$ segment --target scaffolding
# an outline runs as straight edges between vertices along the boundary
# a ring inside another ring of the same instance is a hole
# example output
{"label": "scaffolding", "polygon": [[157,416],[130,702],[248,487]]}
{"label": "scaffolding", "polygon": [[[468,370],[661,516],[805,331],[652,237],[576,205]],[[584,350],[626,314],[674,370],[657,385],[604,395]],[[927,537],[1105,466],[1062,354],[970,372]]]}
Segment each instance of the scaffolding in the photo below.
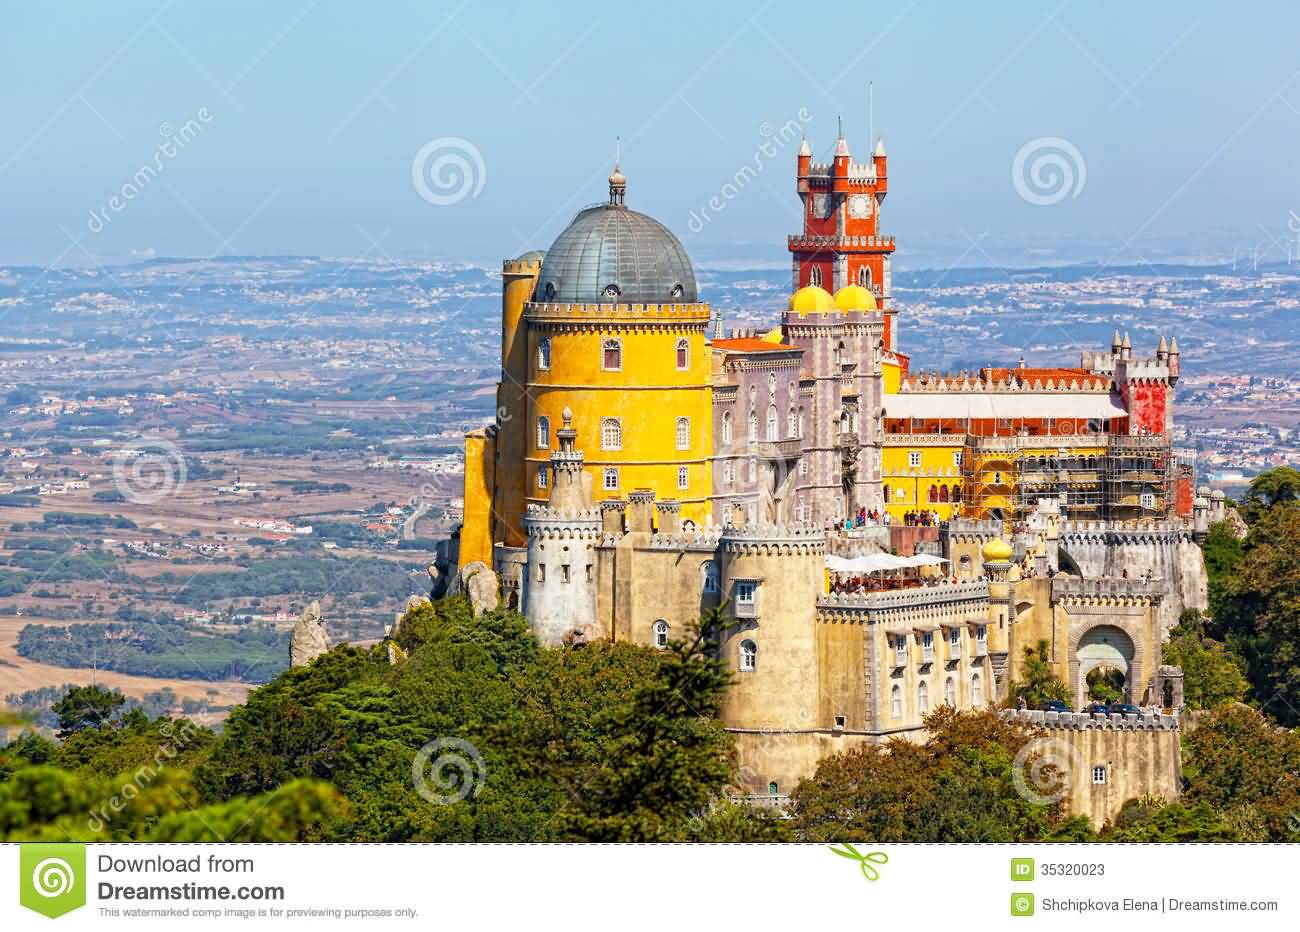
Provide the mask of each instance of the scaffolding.
{"label": "scaffolding", "polygon": [[1014,523],[1026,520],[1043,498],[1059,501],[1063,518],[1070,520],[1125,520],[1166,517],[1174,506],[1175,466],[1168,441],[1160,436],[1101,436],[1096,437],[1090,453],[1063,447],[1049,454],[1043,450],[1052,442],[1041,437],[968,437],[962,463],[963,514],[975,518],[997,518]]}

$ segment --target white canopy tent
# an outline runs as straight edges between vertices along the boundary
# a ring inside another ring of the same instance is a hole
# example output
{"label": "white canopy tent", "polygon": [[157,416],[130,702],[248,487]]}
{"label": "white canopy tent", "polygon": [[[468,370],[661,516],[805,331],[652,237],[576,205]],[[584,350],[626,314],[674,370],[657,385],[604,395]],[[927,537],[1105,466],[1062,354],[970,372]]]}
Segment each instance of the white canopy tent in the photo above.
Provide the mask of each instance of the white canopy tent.
{"label": "white canopy tent", "polygon": [[910,557],[901,557],[883,553],[877,553],[859,557],[847,558],[831,555],[826,556],[826,566],[832,573],[865,574],[890,570],[941,565],[947,563],[946,559],[926,554],[920,554]]}

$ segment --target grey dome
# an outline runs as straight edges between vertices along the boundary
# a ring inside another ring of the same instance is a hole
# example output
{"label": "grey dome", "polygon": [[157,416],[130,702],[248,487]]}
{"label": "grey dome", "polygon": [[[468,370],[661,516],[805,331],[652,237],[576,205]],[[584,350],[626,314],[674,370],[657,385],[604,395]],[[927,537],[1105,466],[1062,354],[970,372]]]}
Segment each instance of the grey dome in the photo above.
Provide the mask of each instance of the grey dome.
{"label": "grey dome", "polygon": [[691,262],[680,241],[662,224],[648,216],[614,202],[582,210],[547,250],[535,300],[560,303],[697,303],[698,289]]}

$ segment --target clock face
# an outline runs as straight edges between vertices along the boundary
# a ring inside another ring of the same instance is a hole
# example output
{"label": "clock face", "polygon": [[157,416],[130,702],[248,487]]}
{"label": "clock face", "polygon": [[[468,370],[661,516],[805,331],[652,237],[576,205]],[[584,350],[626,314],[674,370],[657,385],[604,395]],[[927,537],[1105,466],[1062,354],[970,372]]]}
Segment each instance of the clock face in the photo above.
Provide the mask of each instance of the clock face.
{"label": "clock face", "polygon": [[829,195],[823,194],[815,194],[812,199],[812,213],[815,218],[820,219],[825,219],[829,217],[831,212],[831,199]]}
{"label": "clock face", "polygon": [[868,195],[852,195],[848,201],[848,208],[850,216],[860,219],[866,218],[871,215],[872,205],[872,198]]}

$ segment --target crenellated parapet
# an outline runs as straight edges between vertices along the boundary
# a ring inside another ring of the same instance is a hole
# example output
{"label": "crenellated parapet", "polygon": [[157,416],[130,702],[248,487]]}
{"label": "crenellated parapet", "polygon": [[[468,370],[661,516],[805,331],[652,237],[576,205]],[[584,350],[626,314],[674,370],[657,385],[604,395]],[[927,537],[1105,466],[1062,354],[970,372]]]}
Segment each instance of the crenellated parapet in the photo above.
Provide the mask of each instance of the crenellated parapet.
{"label": "crenellated parapet", "polygon": [[756,524],[739,527],[732,525],[723,528],[718,545],[724,552],[735,554],[758,555],[805,555],[824,554],[826,547],[826,532],[821,528],[801,524],[777,525]]}
{"label": "crenellated parapet", "polygon": [[1046,393],[1109,392],[1112,387],[1111,379],[1095,376],[1048,378],[1044,379],[1040,377],[1026,378],[1015,374],[1015,370],[1010,370],[1007,379],[990,378],[980,373],[961,372],[957,373],[921,372],[910,375],[901,382],[900,392],[918,393],[925,392],[938,393],[961,392],[996,393]]}
{"label": "crenellated parapet", "polygon": [[1157,579],[1089,578],[1061,575],[1052,578],[1052,597],[1054,602],[1059,602],[1067,606],[1134,606],[1158,604],[1167,594],[1167,586],[1163,580]]}
{"label": "crenellated parapet", "polygon": [[819,616],[825,615],[827,619],[865,613],[887,613],[935,608],[946,609],[961,607],[975,609],[987,603],[989,596],[989,587],[986,580],[949,582],[906,589],[874,592],[828,593],[819,596],[817,604]]}
{"label": "crenellated parapet", "polygon": [[684,551],[705,551],[712,552],[717,549],[722,535],[722,529],[706,529],[693,532],[684,532],[677,534],[656,534],[651,537],[648,545],[651,550]]}
{"label": "crenellated parapet", "polygon": [[1193,541],[1194,525],[1182,520],[1139,520],[1065,520],[1061,522],[1060,534],[1063,545],[1082,544],[1111,545],[1154,545]]}
{"label": "crenellated parapet", "polygon": [[1179,716],[1173,715],[1138,713],[1128,713],[1118,714],[1006,709],[999,712],[999,717],[1004,721],[1020,723],[1048,730],[1068,730],[1157,731],[1161,732],[1178,731],[1180,727]]}

